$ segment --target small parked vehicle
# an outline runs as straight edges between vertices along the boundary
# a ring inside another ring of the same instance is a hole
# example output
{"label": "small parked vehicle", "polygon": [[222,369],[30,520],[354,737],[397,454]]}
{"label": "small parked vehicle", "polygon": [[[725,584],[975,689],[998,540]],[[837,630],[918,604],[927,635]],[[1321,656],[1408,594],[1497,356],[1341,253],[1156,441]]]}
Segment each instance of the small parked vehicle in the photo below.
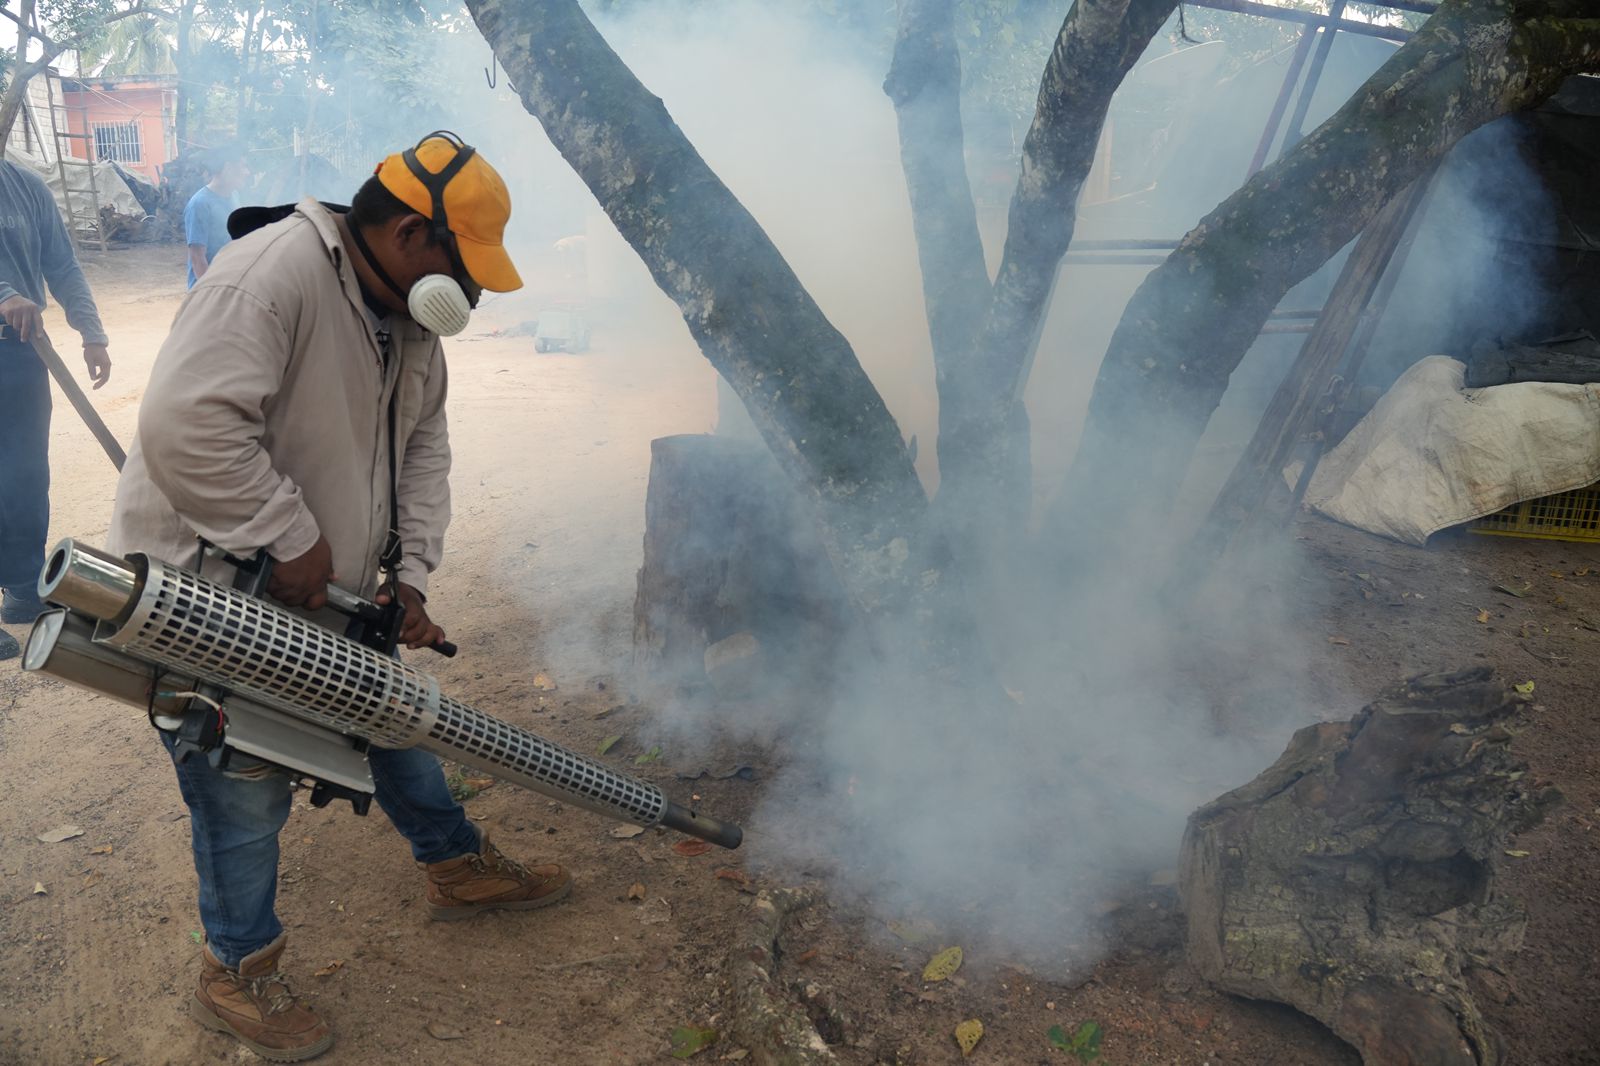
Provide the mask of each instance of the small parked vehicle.
{"label": "small parked vehicle", "polygon": [[560,351],[571,353],[580,353],[589,349],[590,329],[582,315],[576,312],[551,310],[539,312],[535,337],[535,349],[541,353]]}

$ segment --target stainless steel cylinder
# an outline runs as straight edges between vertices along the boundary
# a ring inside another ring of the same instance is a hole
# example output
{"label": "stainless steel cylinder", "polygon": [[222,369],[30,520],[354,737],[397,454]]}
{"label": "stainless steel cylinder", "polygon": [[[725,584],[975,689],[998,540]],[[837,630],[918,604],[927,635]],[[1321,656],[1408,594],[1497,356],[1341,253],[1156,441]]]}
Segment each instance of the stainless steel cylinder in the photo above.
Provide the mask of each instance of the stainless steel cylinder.
{"label": "stainless steel cylinder", "polygon": [[161,697],[152,692],[153,668],[93,641],[95,622],[63,609],[45,610],[34,622],[24,650],[22,664],[24,670],[42,673],[107,696],[129,705],[152,710],[155,714],[172,714],[182,709],[183,700],[170,697]]}
{"label": "stainless steel cylinder", "polygon": [[132,611],[142,587],[144,572],[135,564],[68,538],[58,543],[49,555],[38,582],[38,593],[42,599],[75,610],[92,618],[109,621],[119,621]]}

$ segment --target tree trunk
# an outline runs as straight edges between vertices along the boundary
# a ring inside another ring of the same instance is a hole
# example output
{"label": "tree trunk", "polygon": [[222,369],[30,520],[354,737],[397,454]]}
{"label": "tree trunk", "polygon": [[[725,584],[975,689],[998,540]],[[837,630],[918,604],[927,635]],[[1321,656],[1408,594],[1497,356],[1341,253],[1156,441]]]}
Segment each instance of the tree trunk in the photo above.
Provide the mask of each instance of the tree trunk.
{"label": "tree trunk", "polygon": [[176,49],[175,64],[178,77],[175,123],[176,153],[180,155],[187,151],[189,141],[189,121],[192,98],[190,62],[192,58],[192,39],[196,0],[185,0],[180,10],[176,25]]}
{"label": "tree trunk", "polygon": [[4,158],[11,130],[21,110],[25,94],[27,84],[31,77],[24,68],[13,75],[0,98],[0,159]]}
{"label": "tree trunk", "polygon": [[709,435],[683,435],[654,439],[646,505],[643,561],[638,576],[634,613],[634,666],[663,680],[704,681],[709,647],[743,634],[758,644],[768,686],[803,675],[813,687],[848,632],[844,598],[820,545],[808,532],[801,499],[760,441]]}
{"label": "tree trunk", "polygon": [[1114,516],[1120,529],[1132,522],[1157,526],[1186,471],[1188,457],[1220,399],[1229,378],[1282,296],[1351,240],[1389,200],[1434,164],[1461,137],[1497,117],[1541,103],[1572,73],[1600,66],[1600,20],[1571,17],[1593,8],[1578,0],[1539,3],[1501,0],[1445,0],[1434,15],[1337,113],[1276,163],[1257,174],[1199,224],[1137,290],[1116,331],[1094,387],[1082,442],[1048,529],[1057,541],[1091,551],[1108,543],[1117,531],[1095,523],[1098,516]]}
{"label": "tree trunk", "polygon": [[32,62],[27,61],[28,48],[32,41],[40,38],[32,28],[35,17],[35,0],[22,0],[15,20],[17,38],[14,60],[11,64],[11,75],[0,98],[0,159],[4,158],[11,131],[26,100],[27,86],[40,71],[45,70],[59,52],[59,47],[52,52],[52,42],[43,39],[44,50],[40,58]]}
{"label": "tree trunk", "polygon": [[965,558],[993,555],[998,539],[1025,526],[1031,493],[1028,420],[1020,399],[1028,362],[1038,338],[1058,267],[1073,235],[1077,198],[1089,172],[1112,95],[1175,7],[1175,0],[1077,0],[1066,15],[1041,81],[1035,116],[1026,138],[999,271],[992,286],[988,283],[961,151],[959,59],[951,36],[949,0],[909,0],[901,5],[900,33],[886,90],[896,103],[905,173],[911,198],[938,375],[940,411],[940,527]]}
{"label": "tree trunk", "polygon": [[868,616],[900,615],[930,589],[936,596],[947,582],[921,579],[929,564],[913,542],[927,502],[898,427],[843,336],[830,324],[760,227],[687,141],[659,99],[649,94],[600,36],[574,0],[469,0],[468,7],[523,101],[672,300],[707,358],[737,392],[779,464],[816,504],[825,545],[856,605]]}
{"label": "tree trunk", "polygon": [[257,5],[251,8],[248,14],[246,28],[242,38],[239,74],[239,95],[236,105],[235,135],[243,142],[248,139],[247,125],[253,97],[253,56],[259,53],[261,45],[258,21],[265,13],[265,7]]}
{"label": "tree trunk", "polygon": [[27,88],[33,77],[46,70],[60,52],[46,49],[40,59],[16,68],[3,94],[0,94],[0,159],[4,158],[5,147],[13,127],[26,102]]}
{"label": "tree trunk", "polygon": [[947,460],[944,451],[950,428],[970,418],[960,411],[964,391],[955,385],[960,361],[971,357],[972,345],[987,307],[990,286],[965,159],[961,104],[961,64],[954,34],[954,0],[902,0],[899,6],[899,26],[893,58],[884,87],[896,110],[903,171],[910,199],[939,396],[939,441],[941,470]]}
{"label": "tree trunk", "polygon": [[1254,780],[1193,813],[1181,848],[1179,892],[1187,919],[1189,962],[1207,979],[1228,993],[1287,1003],[1324,1022],[1375,1066],[1495,1066],[1503,1058],[1468,989],[1468,970],[1497,968],[1520,944],[1525,915],[1494,891],[1495,871],[1511,834],[1534,825],[1560,794],[1534,791],[1507,749],[1525,699],[1484,669],[1415,678],[1379,698],[1349,722],[1319,724],[1299,731],[1278,761]]}

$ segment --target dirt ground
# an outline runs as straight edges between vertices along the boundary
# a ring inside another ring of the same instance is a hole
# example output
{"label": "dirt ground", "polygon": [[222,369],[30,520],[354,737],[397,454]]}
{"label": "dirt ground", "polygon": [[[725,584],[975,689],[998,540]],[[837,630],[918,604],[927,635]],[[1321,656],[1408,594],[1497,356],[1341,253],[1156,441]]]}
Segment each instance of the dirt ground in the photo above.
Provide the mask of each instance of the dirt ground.
{"label": "dirt ground", "polygon": [[[420,874],[384,818],[296,804],[285,836],[279,907],[290,935],[289,972],[332,1021],[338,1041],[327,1064],[451,1061],[576,1064],[665,1062],[675,1026],[717,1026],[728,1005],[723,962],[753,897],[741,879],[755,851],[681,856],[665,832],[617,839],[611,823],[499,784],[467,801],[514,857],[560,859],[578,878],[572,901],[547,911],[439,925],[425,920]],[[654,731],[652,706],[631,696],[615,666],[626,650],[650,438],[706,430],[715,416],[710,374],[662,332],[599,329],[589,356],[537,356],[513,327],[538,310],[528,300],[491,303],[450,351],[457,518],[429,606],[464,650],[458,660],[424,662],[450,693],[585,752],[622,733],[609,758],[677,795],[693,790],[715,814],[747,819],[758,803],[761,780],[681,782],[675,774],[771,754],[670,746],[659,761],[635,768]],[[1594,654],[1600,646],[1600,547],[1452,535],[1421,551],[1307,519],[1296,527],[1308,559],[1289,592],[1319,672],[1367,695],[1408,674],[1487,661],[1517,681],[1536,681],[1535,725],[1516,742],[1535,775],[1560,787],[1567,801],[1507,859],[1501,888],[1530,907],[1528,942],[1488,1012],[1519,1064],[1600,1063],[1600,894],[1593,824],[1600,815]],[[0,664],[0,1065],[115,1063],[119,1066],[255,1061],[249,1053],[189,1022],[184,1007],[200,953],[184,807],[143,714]],[[919,979],[929,946],[896,939],[843,903],[817,912],[792,937],[790,966],[843,1015],[840,1062],[960,1062],[953,1026],[980,1017],[988,1031],[971,1060],[1023,1064],[1074,1061],[1048,1044],[1046,1030],[1095,1020],[1104,1030],[1101,1061],[1116,1064],[1355,1064],[1357,1057],[1318,1025],[1286,1009],[1209,993],[1186,974],[1172,887],[1152,884],[1120,902],[1120,947],[1071,986],[1051,984],[976,946],[955,981],[928,987]],[[147,247],[90,256],[89,268],[113,342],[114,381],[95,401],[121,439],[130,440],[143,381],[183,287],[179,250]],[[59,400],[51,451],[55,481],[53,535],[103,539],[114,489],[112,468]],[[696,1061],[738,1060],[744,1051],[725,1039]],[[556,691],[538,691],[533,675],[557,662]],[[46,844],[37,835],[70,823],[83,835]],[[54,314],[52,334],[70,357],[72,335]]]}

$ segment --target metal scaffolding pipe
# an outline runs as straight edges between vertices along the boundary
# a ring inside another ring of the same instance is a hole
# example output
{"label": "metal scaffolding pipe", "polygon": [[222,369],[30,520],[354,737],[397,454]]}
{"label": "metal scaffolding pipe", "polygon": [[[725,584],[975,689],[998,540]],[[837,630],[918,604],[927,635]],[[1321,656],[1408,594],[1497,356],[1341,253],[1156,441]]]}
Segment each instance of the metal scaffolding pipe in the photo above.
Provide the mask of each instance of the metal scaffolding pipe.
{"label": "metal scaffolding pipe", "polygon": [[[1189,0],[1194,6],[1268,18],[1311,26],[1325,26],[1331,21],[1327,15],[1270,5],[1249,0]],[[1340,18],[1336,27],[1339,31],[1403,42],[1411,37],[1411,31],[1402,27],[1386,26]],[[1403,9],[1431,13],[1431,9],[1426,9],[1420,4]]]}

